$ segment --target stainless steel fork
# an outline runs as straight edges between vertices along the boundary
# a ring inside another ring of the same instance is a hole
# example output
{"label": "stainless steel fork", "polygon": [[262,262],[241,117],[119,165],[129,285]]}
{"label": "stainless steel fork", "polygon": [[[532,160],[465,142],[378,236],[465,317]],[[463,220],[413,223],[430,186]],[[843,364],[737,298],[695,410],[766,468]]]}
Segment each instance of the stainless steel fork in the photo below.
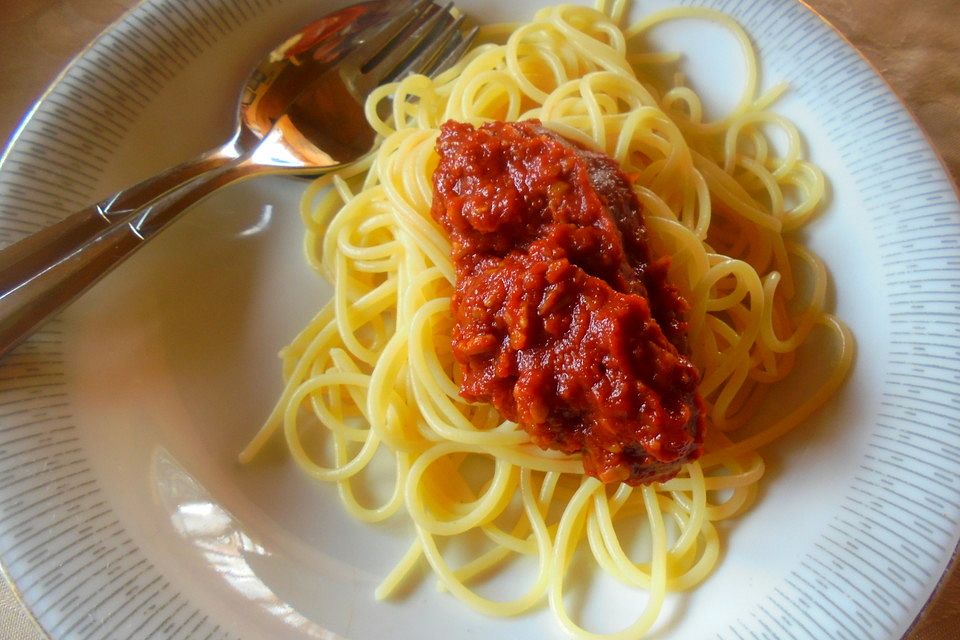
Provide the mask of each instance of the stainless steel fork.
{"label": "stainless steel fork", "polygon": [[427,0],[419,0],[409,12],[357,41],[358,45],[335,66],[311,81],[257,144],[228,164],[218,167],[106,227],[96,235],[78,244],[76,236],[46,242],[42,256],[24,250],[20,243],[0,252],[0,265],[8,252],[16,254],[0,273],[0,356],[10,350],[49,316],[63,308],[179,216],[184,211],[223,186],[256,176],[279,173],[304,175],[324,173],[358,160],[375,148],[375,136],[364,116],[364,100],[374,88],[412,73],[436,74],[450,67],[465,53],[477,30],[462,32],[462,19],[451,15],[452,3],[441,9]]}

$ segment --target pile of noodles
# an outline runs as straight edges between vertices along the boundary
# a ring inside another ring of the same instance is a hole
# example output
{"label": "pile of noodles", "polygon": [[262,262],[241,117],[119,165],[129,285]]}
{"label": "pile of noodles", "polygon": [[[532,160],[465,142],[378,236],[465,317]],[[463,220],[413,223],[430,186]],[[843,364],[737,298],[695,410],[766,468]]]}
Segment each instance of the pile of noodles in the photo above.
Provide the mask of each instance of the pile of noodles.
{"label": "pile of noodles", "polygon": [[[767,109],[785,87],[758,96],[757,62],[747,34],[729,17],[707,9],[684,8],[661,12],[621,29],[624,2],[595,8],[560,6],[540,10],[529,23],[484,28],[479,43],[457,65],[437,77],[412,76],[376,90],[367,103],[368,120],[383,138],[376,153],[364,161],[313,183],[302,202],[308,261],[335,286],[333,298],[282,353],[285,390],[272,415],[240,457],[249,461],[272,435],[281,431],[293,458],[310,477],[336,485],[346,511],[363,522],[408,518],[415,533],[409,549],[376,592],[386,598],[425,561],[446,590],[476,610],[495,616],[514,615],[548,603],[567,632],[577,637],[635,638],[654,625],[666,593],[690,589],[709,575],[721,552],[715,522],[734,516],[749,504],[765,467],[757,450],[800,423],[836,391],[850,365],[852,342],[845,327],[823,309],[828,279],[822,263],[794,237],[816,212],[825,189],[821,170],[804,160],[800,136],[792,123]],[[447,239],[430,216],[437,127],[448,119],[471,123],[537,118],[560,135],[611,155],[631,179],[644,212],[654,254],[671,256],[670,278],[689,302],[689,344],[709,414],[705,455],[668,482],[638,487],[605,485],[583,474],[579,459],[532,446],[524,429],[502,419],[491,406],[467,404],[458,394],[458,371],[450,351],[450,298],[455,277]],[[675,67],[676,56],[636,48],[652,26],[680,17],[712,20],[729,29],[742,45],[746,77],[743,94],[730,114],[707,121],[699,98],[677,73],[665,87],[656,80]],[[592,634],[573,620],[565,600],[571,564],[578,548],[613,578],[646,594],[635,622],[615,634]],[[819,356],[831,369],[796,402],[762,411],[767,391],[789,383],[799,349],[817,332],[833,351]],[[536,566],[522,594],[510,600],[488,599],[471,586],[517,558],[532,558]],[[393,489],[381,504],[361,504],[355,484],[381,478],[387,461]],[[788,142],[778,154],[769,135],[778,129]],[[643,538],[639,551],[629,541]]]}

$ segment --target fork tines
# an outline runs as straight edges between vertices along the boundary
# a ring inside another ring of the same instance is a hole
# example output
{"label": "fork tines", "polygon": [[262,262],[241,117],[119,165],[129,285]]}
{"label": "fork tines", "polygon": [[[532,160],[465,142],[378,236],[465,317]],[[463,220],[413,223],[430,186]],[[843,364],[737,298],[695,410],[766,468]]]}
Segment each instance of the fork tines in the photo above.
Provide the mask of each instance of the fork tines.
{"label": "fork tines", "polygon": [[410,6],[372,35],[350,57],[358,69],[359,77],[354,79],[359,90],[366,93],[378,85],[397,80],[414,73],[435,75],[448,68],[460,58],[469,46],[477,32],[476,27],[465,33],[461,30],[465,16],[455,17],[453,2],[441,7],[428,0],[416,0]]}

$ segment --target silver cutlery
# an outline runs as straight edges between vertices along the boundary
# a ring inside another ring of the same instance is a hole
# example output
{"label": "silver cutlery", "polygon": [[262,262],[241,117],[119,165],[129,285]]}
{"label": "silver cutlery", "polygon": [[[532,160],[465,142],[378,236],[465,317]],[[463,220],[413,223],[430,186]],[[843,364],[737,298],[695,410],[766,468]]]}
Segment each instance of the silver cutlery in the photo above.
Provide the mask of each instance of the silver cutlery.
{"label": "silver cutlery", "polygon": [[[48,317],[64,307],[191,206],[223,186],[258,175],[275,174],[317,175],[359,160],[375,148],[377,138],[364,117],[364,100],[375,87],[413,73],[434,75],[450,67],[465,53],[477,30],[463,31],[462,20],[451,13],[452,3],[442,8],[427,0],[408,2],[367,2],[330,15],[326,37],[309,44],[302,42],[308,32],[315,36],[318,20],[282,43],[255,70],[241,95],[235,134],[226,144],[76,214],[0,252],[0,356],[10,350]],[[322,45],[324,56],[310,55]]]}

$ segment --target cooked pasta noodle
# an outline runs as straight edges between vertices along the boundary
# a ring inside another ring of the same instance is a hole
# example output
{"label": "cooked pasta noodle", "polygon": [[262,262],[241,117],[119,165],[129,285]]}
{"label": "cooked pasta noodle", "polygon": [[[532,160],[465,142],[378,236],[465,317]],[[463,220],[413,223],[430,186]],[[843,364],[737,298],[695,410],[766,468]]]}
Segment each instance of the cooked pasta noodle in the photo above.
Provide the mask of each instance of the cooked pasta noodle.
{"label": "cooked pasta noodle", "polygon": [[[660,12],[622,30],[625,2],[599,2],[596,9],[563,5],[539,11],[531,22],[513,27],[489,26],[462,61],[433,80],[417,75],[377,89],[367,104],[367,117],[382,139],[377,152],[364,161],[310,184],[303,201],[307,259],[334,285],[333,298],[282,353],[285,390],[270,418],[240,456],[248,462],[271,436],[281,431],[294,460],[311,477],[336,484],[347,512],[361,520],[378,523],[396,515],[411,519],[417,536],[375,593],[389,598],[424,560],[445,589],[477,611],[496,616],[514,615],[548,603],[565,630],[576,637],[636,638],[654,625],[666,593],[691,589],[710,574],[721,552],[715,522],[735,516],[749,505],[765,467],[758,450],[801,422],[837,391],[851,363],[852,341],[844,325],[824,311],[828,276],[821,262],[791,234],[814,216],[825,189],[821,170],[804,160],[799,133],[791,122],[767,109],[785,87],[758,94],[757,62],[747,33],[729,17],[707,9],[682,8]],[[459,397],[458,374],[450,349],[450,298],[455,277],[447,239],[430,216],[437,129],[448,118],[469,123],[534,118],[573,141],[609,154],[633,180],[656,255],[671,255],[670,279],[689,301],[689,343],[709,415],[705,455],[667,483],[608,487],[584,474],[579,458],[534,447],[523,429],[502,420],[491,406],[468,404]],[[676,55],[631,50],[630,43],[660,23],[681,17],[708,19],[727,27],[742,46],[747,82],[732,112],[710,121],[696,93],[676,73],[673,86],[661,87],[648,74],[671,68]],[[589,632],[570,613],[565,595],[578,548],[616,580],[647,593],[645,608],[629,627],[608,635]],[[831,371],[793,407],[775,414],[763,409],[766,392],[789,378],[801,349],[815,331],[829,337]],[[484,597],[470,584],[515,557],[532,557],[537,564],[524,593],[506,602]],[[392,460],[393,488],[380,504],[363,504],[354,487],[379,453]],[[444,552],[450,539],[477,534],[489,542],[486,550],[456,563]],[[622,535],[626,522],[648,529],[646,555],[639,560]],[[786,150],[778,155],[766,132],[772,126],[786,134]],[[493,463],[478,482],[478,459]],[[389,97],[389,117],[380,116]]]}

